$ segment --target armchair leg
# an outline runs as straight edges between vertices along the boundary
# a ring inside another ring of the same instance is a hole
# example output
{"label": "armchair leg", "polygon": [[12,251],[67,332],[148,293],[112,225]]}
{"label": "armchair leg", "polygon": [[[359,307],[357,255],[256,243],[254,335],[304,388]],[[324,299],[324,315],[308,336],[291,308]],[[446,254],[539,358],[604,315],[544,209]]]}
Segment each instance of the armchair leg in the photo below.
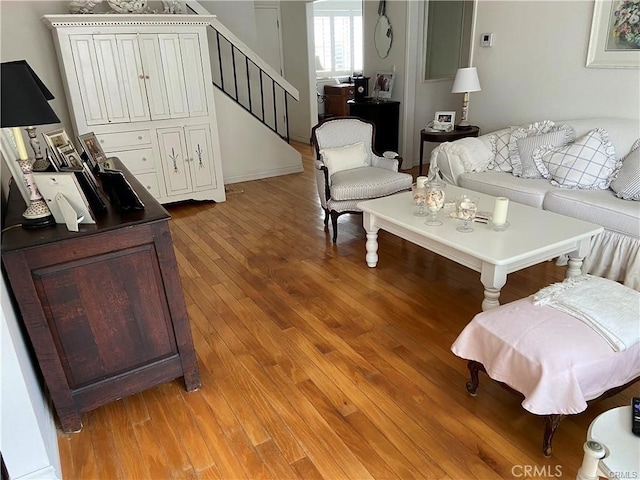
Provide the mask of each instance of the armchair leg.
{"label": "armchair leg", "polygon": [[337,243],[337,233],[338,219],[339,213],[335,211],[331,211],[331,218],[333,231],[333,235],[332,239],[333,243]]}
{"label": "armchair leg", "polygon": [[324,211],[324,224],[326,228],[328,226],[328,222],[330,213],[328,209],[323,209]]}

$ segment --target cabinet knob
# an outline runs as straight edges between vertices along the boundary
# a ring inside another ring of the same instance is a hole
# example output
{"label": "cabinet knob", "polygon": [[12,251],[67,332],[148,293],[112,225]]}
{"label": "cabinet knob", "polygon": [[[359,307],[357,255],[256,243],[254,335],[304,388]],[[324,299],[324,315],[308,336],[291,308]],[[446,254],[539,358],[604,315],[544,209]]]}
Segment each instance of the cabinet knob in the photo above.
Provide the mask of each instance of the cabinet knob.
{"label": "cabinet knob", "polygon": [[104,142],[104,140],[101,139],[100,142],[102,145]]}
{"label": "cabinet knob", "polygon": [[139,79],[144,79],[145,78],[144,75],[139,75]]}
{"label": "cabinet knob", "polygon": [[142,157],[142,161],[145,162],[147,161],[146,157]]}
{"label": "cabinet knob", "polygon": [[147,75],[146,74],[144,78],[146,79],[148,79],[151,78]]}
{"label": "cabinet knob", "polygon": [[142,140],[143,137],[142,136],[138,136],[138,140]]}
{"label": "cabinet knob", "polygon": [[147,190],[151,190],[151,187],[147,185],[147,187],[146,185]]}

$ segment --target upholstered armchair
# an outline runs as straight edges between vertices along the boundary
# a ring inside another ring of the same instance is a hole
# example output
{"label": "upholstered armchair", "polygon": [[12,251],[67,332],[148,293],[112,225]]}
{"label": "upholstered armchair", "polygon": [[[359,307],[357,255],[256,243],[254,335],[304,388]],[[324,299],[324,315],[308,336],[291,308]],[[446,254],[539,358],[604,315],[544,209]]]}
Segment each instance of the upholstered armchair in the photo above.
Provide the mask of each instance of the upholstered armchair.
{"label": "upholstered armchair", "polygon": [[332,242],[337,242],[337,225],[339,216],[346,213],[361,213],[357,206],[360,201],[386,196],[410,188],[413,180],[411,175],[399,172],[402,160],[398,155],[393,158],[384,158],[372,149],[375,130],[373,123],[354,117],[337,117],[325,121],[312,128],[312,142],[315,146],[317,159],[315,163],[316,182],[321,205],[325,213],[324,223],[328,228],[328,220],[331,216],[333,232]]}

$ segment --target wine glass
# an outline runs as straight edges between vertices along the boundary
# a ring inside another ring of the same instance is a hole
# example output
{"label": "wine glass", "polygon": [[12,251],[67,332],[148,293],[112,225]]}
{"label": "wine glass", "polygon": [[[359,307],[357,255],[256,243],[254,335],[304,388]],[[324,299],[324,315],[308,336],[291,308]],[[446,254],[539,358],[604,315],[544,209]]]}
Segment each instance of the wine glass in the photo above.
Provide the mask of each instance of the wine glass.
{"label": "wine glass", "polygon": [[469,226],[470,224],[476,216],[478,200],[474,197],[464,194],[456,199],[456,208],[457,218],[462,220],[464,223],[455,230],[465,233],[473,232],[475,230]]}
{"label": "wine glass", "polygon": [[412,185],[412,199],[414,205],[418,206],[418,209],[414,213],[415,216],[427,216],[428,214],[425,210],[427,189],[423,186],[419,186],[414,182]]}
{"label": "wine glass", "polygon": [[425,223],[430,226],[438,226],[443,225],[441,221],[437,220],[437,215],[444,205],[445,201],[445,196],[444,189],[446,184],[438,180],[434,180],[426,183],[426,205],[430,215],[430,218]]}

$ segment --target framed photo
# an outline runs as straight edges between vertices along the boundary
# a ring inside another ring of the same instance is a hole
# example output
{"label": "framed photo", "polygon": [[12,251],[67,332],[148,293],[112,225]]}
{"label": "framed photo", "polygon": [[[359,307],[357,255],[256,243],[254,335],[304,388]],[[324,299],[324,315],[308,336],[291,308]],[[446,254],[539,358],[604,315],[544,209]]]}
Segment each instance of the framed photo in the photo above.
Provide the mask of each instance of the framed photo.
{"label": "framed photo", "polygon": [[78,138],[83,149],[87,153],[89,166],[93,169],[101,163],[107,160],[107,157],[99,143],[94,133],[90,132],[82,135],[79,135]]}
{"label": "framed photo", "polygon": [[439,111],[435,113],[433,124],[433,129],[441,131],[452,131],[455,126],[455,121],[456,111]]}
{"label": "framed photo", "polygon": [[392,94],[394,81],[395,73],[391,71],[380,71],[376,73],[374,84],[374,97],[379,98],[390,99]]}
{"label": "framed photo", "polygon": [[592,68],[640,68],[640,23],[638,19],[640,15],[640,0],[596,0],[594,4],[594,10],[586,66]]}
{"label": "framed photo", "polygon": [[52,155],[56,157],[59,165],[63,167],[70,166],[68,162],[68,156],[72,156],[71,160],[80,159],[80,156],[67,133],[65,129],[58,129],[53,131],[44,133],[42,134],[46,144],[51,151]]}

